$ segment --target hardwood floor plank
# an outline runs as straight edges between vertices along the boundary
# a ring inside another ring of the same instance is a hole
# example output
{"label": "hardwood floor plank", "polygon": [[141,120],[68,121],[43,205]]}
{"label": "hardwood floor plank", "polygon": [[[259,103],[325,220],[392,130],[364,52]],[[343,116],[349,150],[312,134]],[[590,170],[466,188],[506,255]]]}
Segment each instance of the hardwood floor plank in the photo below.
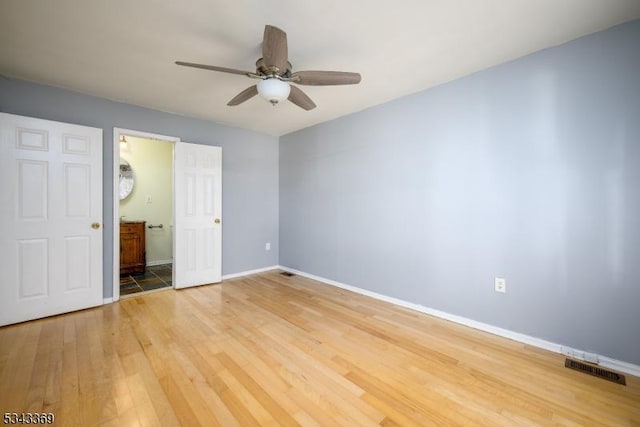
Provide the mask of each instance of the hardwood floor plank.
{"label": "hardwood floor plank", "polygon": [[34,367],[34,362],[37,352],[37,343],[41,333],[42,321],[11,326],[7,328],[15,328],[22,331],[23,335],[18,331],[15,337],[15,341],[9,343],[3,340],[7,345],[11,347],[6,364],[0,377],[0,383],[3,391],[0,395],[0,405],[3,412],[18,412],[14,408],[24,408],[25,401],[29,390],[28,389]]}
{"label": "hardwood floor plank", "polygon": [[286,277],[275,271],[225,281],[221,284],[135,296],[110,305],[26,323],[0,328],[0,410],[7,412],[54,412],[57,425],[72,426],[102,425],[221,426],[268,425],[306,426],[365,425],[397,426],[452,425],[506,426],[517,425],[640,425],[640,379],[627,374],[627,387],[566,369],[562,356],[297,276]]}
{"label": "hardwood floor plank", "polygon": [[47,319],[42,321],[42,327],[38,338],[37,349],[33,363],[30,382],[24,404],[27,412],[42,412],[44,404],[47,381],[50,370],[49,361],[51,356],[54,351],[54,347],[56,328],[54,324]]}
{"label": "hardwood floor plank", "polygon": [[56,421],[61,425],[68,426],[81,426],[81,419],[78,378],[78,363],[76,333],[76,316],[72,315],[62,316],[64,323],[63,348],[63,370],[60,412],[54,413]]}
{"label": "hardwood floor plank", "polygon": [[294,418],[282,408],[279,403],[275,400],[252,378],[237,364],[225,353],[223,352],[215,355],[221,363],[229,372],[260,404],[264,408],[269,412],[273,419],[277,420],[278,424],[286,426],[294,426],[298,425]]}

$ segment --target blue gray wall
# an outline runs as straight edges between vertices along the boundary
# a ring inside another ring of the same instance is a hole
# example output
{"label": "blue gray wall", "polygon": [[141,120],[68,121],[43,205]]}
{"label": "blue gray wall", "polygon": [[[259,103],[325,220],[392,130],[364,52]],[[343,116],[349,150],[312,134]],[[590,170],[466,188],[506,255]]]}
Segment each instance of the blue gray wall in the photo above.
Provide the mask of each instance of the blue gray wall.
{"label": "blue gray wall", "polygon": [[[61,89],[0,77],[0,111],[10,113],[95,127],[103,129],[104,179],[104,297],[112,297],[113,228],[113,128],[117,127],[179,137],[184,141],[223,147],[223,274],[229,274],[278,264],[278,138],[204,121],[152,110],[85,95]],[[265,242],[271,242],[272,251],[265,251]]]}
{"label": "blue gray wall", "polygon": [[[280,264],[337,281],[565,345],[640,365],[640,21],[636,21],[510,62],[458,80],[354,114],[280,137]],[[493,292],[494,276],[507,278],[507,294]]]}

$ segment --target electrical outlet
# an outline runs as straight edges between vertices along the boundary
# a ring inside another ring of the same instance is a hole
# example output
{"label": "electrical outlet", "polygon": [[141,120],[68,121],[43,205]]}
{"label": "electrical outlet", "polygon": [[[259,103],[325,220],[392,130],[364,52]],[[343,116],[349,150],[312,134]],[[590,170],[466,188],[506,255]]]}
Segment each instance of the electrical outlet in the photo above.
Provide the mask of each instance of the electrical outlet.
{"label": "electrical outlet", "polygon": [[270,243],[266,243],[265,245],[265,249],[266,251],[270,251],[271,249],[271,245]]}
{"label": "electrical outlet", "polygon": [[494,291],[502,293],[506,293],[506,280],[507,279],[503,278],[496,277],[494,283]]}
{"label": "electrical outlet", "polygon": [[152,197],[151,195],[147,195],[146,198],[146,203],[148,204],[152,204]]}

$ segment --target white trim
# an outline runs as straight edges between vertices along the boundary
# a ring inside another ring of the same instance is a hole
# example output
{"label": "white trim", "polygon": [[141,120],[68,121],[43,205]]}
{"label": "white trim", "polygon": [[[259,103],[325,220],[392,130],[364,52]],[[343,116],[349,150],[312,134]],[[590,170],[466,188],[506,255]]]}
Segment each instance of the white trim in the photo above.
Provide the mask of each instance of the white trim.
{"label": "white trim", "polygon": [[477,321],[431,308],[374,292],[328,279],[284,266],[278,266],[280,269],[330,285],[397,305],[483,331],[512,340],[575,358],[585,360],[585,354],[597,357],[600,366],[640,377],[640,366],[600,355],[596,355],[548,341]]}
{"label": "white trim", "polygon": [[599,365],[613,370],[630,374],[640,378],[640,366],[626,362],[614,359],[604,356],[598,356],[599,360]]}
{"label": "white trim", "polygon": [[257,269],[249,270],[241,272],[228,274],[222,276],[222,281],[226,280],[255,274],[273,270],[282,268],[278,265],[273,265],[275,266],[271,266]]}
{"label": "white trim", "polygon": [[120,298],[120,264],[119,259],[120,255],[119,232],[119,224],[120,220],[119,211],[119,176],[120,148],[119,143],[120,135],[125,135],[158,140],[176,143],[181,141],[179,137],[168,136],[115,127],[113,129],[113,223],[113,294],[112,301],[118,301]]}
{"label": "white trim", "polygon": [[172,264],[172,259],[167,259],[169,260],[163,260],[153,261],[147,262],[146,266],[148,267],[153,266],[164,265],[168,264]]}
{"label": "white trim", "polygon": [[103,298],[103,305],[113,303],[114,301],[114,299],[112,298]]}

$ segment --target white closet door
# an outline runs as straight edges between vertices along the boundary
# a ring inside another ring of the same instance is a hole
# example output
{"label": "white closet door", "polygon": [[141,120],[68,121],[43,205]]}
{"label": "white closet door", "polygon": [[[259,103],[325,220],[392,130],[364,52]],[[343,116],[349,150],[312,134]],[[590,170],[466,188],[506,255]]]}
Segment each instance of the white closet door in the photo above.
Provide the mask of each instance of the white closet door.
{"label": "white closet door", "polygon": [[175,148],[175,253],[174,257],[175,287],[180,288],[220,282],[221,278],[222,246],[222,225],[221,221],[222,205],[221,163],[222,149],[217,147],[177,142]]}
{"label": "white closet door", "polygon": [[102,304],[103,289],[102,212],[102,130],[88,127],[0,113],[0,270],[3,276],[0,288],[0,325],[15,323],[95,306]]}

